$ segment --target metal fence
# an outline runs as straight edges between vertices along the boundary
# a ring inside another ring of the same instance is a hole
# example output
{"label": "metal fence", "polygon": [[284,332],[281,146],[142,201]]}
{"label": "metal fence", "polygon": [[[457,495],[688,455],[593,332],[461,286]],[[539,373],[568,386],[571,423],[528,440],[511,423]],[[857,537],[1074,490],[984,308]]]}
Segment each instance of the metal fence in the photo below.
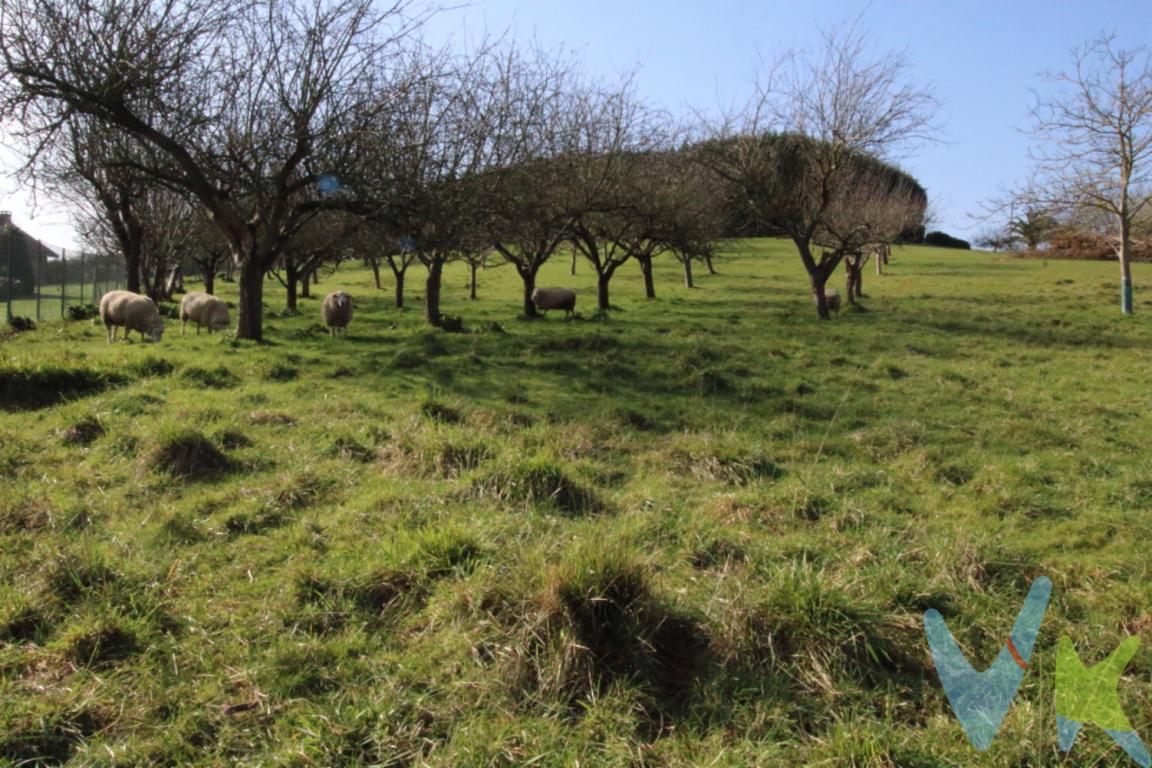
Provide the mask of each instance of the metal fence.
{"label": "metal fence", "polygon": [[17,228],[0,229],[0,301],[4,302],[6,320],[10,322],[13,317],[24,317],[43,322],[67,317],[69,306],[95,304],[106,291],[124,287],[126,281],[123,259],[116,255],[93,253],[54,247],[32,238]]}

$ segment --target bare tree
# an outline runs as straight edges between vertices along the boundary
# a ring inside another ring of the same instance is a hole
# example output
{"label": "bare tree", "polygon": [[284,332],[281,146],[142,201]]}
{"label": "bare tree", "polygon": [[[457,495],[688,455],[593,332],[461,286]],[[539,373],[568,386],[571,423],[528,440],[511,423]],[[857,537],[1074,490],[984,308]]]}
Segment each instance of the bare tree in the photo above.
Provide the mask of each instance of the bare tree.
{"label": "bare tree", "polygon": [[1067,72],[1044,74],[1044,80],[1055,89],[1051,95],[1038,99],[1033,109],[1032,134],[1040,142],[1031,155],[1036,165],[1033,179],[1017,197],[1026,203],[1059,210],[1096,209],[1113,220],[1113,241],[1121,272],[1121,308],[1124,315],[1133,313],[1131,268],[1132,228],[1149,204],[1152,185],[1152,55],[1145,46],[1131,50],[1117,48],[1113,36],[1099,38],[1072,51],[1073,67]]}
{"label": "bare tree", "polygon": [[933,137],[932,116],[937,102],[931,94],[908,81],[908,65],[902,57],[891,53],[870,59],[866,35],[853,25],[824,34],[822,47],[816,52],[790,56],[775,66],[759,84],[753,102],[741,113],[714,128],[700,158],[737,189],[735,196],[751,209],[751,216],[762,226],[784,233],[794,242],[810,280],[820,318],[828,318],[824,286],[847,251],[838,247],[816,256],[813,247],[839,197],[854,195],[845,187],[853,182],[858,157],[888,157],[912,144]]}
{"label": "bare tree", "polygon": [[[538,315],[531,297],[539,270],[571,235],[574,186],[572,176],[572,159],[580,155],[575,104],[583,86],[574,67],[563,53],[540,50],[510,48],[503,60],[501,72],[506,153],[502,162],[488,171],[493,183],[488,184],[489,241],[496,252],[515,268],[522,282],[523,317],[534,318]],[[573,247],[573,264],[577,255]]]}
{"label": "bare tree", "polygon": [[0,110],[20,123],[33,161],[59,138],[59,128],[70,114],[84,114],[152,150],[153,158],[134,167],[137,172],[190,195],[207,210],[224,237],[241,274],[237,335],[249,339],[261,339],[263,281],[297,221],[326,206],[350,202],[323,199],[324,180],[342,178],[356,162],[355,140],[383,102],[377,92],[384,84],[389,57],[420,20],[408,15],[408,0],[398,0],[380,9],[372,0],[276,0],[266,3],[225,0],[111,0],[98,4],[59,0],[7,0],[0,9],[0,49],[5,67],[0,82]]}
{"label": "bare tree", "polygon": [[654,154],[667,148],[670,138],[665,118],[651,110],[637,98],[631,78],[625,78],[619,86],[611,88],[590,88],[574,104],[580,152],[572,157],[570,176],[574,181],[570,240],[597,273],[598,307],[602,313],[610,309],[609,283],[619,267],[639,253],[645,259],[646,282],[651,296],[651,259],[661,247],[644,233],[648,223],[642,211],[652,192],[647,185]]}

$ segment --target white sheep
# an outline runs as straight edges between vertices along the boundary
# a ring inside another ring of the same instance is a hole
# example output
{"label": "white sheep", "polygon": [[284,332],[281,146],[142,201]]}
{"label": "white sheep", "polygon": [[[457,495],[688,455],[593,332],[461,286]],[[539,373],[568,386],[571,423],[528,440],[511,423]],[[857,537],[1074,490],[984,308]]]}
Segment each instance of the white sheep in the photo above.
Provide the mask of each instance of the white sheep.
{"label": "white sheep", "polygon": [[574,290],[566,288],[534,288],[531,294],[531,300],[539,311],[546,311],[552,309],[563,309],[569,317],[574,313],[576,294]]}
{"label": "white sheep", "polygon": [[196,325],[196,330],[198,335],[202,325],[207,326],[209,334],[214,330],[222,330],[230,325],[230,318],[227,303],[215,296],[202,292],[193,291],[185,294],[181,302],[180,316],[182,323],[181,333],[183,336],[188,320],[193,321]]}
{"label": "white sheep", "polygon": [[329,330],[330,335],[335,336],[341,330],[346,334],[348,325],[352,317],[353,307],[352,297],[347,292],[338,291],[327,294],[320,309],[323,322]]}
{"label": "white sheep", "polygon": [[150,297],[128,291],[117,290],[108,292],[102,297],[99,309],[100,317],[107,329],[109,344],[115,341],[117,327],[125,326],[125,340],[132,330],[140,331],[142,339],[146,334],[154,341],[160,341],[164,331],[164,322],[155,303]]}

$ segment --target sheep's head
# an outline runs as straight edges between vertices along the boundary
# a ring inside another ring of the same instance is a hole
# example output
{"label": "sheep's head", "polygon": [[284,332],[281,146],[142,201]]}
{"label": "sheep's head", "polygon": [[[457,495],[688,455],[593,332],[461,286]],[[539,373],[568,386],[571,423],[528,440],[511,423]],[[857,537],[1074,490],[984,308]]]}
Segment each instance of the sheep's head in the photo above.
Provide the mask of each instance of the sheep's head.
{"label": "sheep's head", "polygon": [[218,305],[213,309],[209,323],[210,327],[214,330],[221,330],[227,328],[230,324],[230,315],[226,305]]}
{"label": "sheep's head", "polygon": [[341,292],[336,294],[335,299],[336,306],[343,309],[351,306],[352,298],[348,293]]}
{"label": "sheep's head", "polygon": [[149,325],[147,333],[153,342],[159,342],[163,335],[165,328],[163,320],[158,317],[154,322]]}

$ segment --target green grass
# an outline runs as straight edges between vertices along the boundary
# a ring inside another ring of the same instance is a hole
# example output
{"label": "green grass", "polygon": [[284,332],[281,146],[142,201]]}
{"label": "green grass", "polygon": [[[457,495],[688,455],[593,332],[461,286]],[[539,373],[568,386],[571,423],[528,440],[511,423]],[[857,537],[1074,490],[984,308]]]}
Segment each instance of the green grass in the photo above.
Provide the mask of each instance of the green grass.
{"label": "green grass", "polygon": [[[864,308],[817,322],[796,253],[783,241],[732,242],[696,290],[684,290],[673,262],[658,265],[658,300],[645,302],[639,270],[627,267],[614,279],[611,316],[594,320],[594,277],[586,265],[570,278],[565,256],[546,266],[539,284],[576,287],[580,320],[520,321],[518,278],[507,266],[481,272],[480,301],[468,301],[466,269],[448,268],[442,310],[463,319],[465,333],[434,332],[422,325],[418,273],[410,276],[410,310],[391,308],[391,284],[376,292],[369,272],[350,264],[316,290],[349,290],[358,304],[347,338],[327,337],[316,298],[285,314],[281,289],[269,280],[265,344],[221,334],[180,336],[173,321],[162,343],[108,343],[89,321],[56,323],[0,341],[0,764],[511,765],[749,766],[1124,765],[1128,759],[1090,726],[1066,760],[1057,751],[1053,707],[1053,647],[1066,632],[1089,664],[1152,626],[1152,580],[1145,548],[1152,532],[1152,485],[1145,448],[1152,421],[1152,302],[1139,302],[1136,317],[1119,316],[1114,264],[1028,261],[932,249],[896,249],[887,276],[866,275]],[[1032,579],[1045,573],[1056,585],[1031,669],[1000,737],[984,755],[970,749],[934,675],[920,625],[925,608],[938,607],[978,667],[996,654]],[[1121,698],[1138,733],[1152,739],[1152,651],[1144,647],[1121,683]],[[1137,265],[1136,287],[1150,285],[1152,269]]]}
{"label": "green grass", "polygon": [[[92,303],[98,303],[98,297],[94,302],[94,296],[98,296],[107,290],[123,286],[123,282],[106,281],[100,280],[95,289],[91,282],[82,283],[70,283],[64,287],[63,297],[60,284],[45,284],[40,292],[40,299],[38,303],[34,295],[30,297],[13,297],[11,304],[11,312],[12,316],[27,317],[39,323],[59,322],[65,310],[70,306]],[[7,316],[7,295],[0,288],[0,320]]]}

